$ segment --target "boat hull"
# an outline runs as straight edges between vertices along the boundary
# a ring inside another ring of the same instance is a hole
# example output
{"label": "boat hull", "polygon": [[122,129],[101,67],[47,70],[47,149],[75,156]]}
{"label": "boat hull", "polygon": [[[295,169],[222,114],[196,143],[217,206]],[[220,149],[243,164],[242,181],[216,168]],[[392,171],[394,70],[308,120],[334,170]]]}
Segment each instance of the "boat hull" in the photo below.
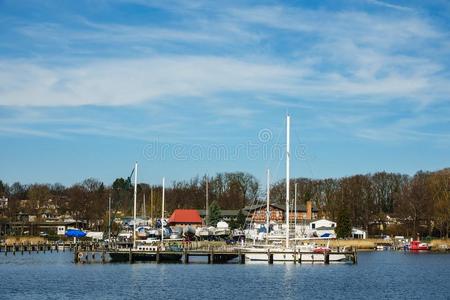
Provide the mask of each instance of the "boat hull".
{"label": "boat hull", "polygon": [[[150,261],[156,261],[156,253],[152,252],[132,252],[132,260],[135,261],[149,262]],[[130,259],[130,252],[122,251],[117,251],[115,252],[110,252],[108,253],[111,259],[111,262],[128,262]],[[160,253],[159,256],[160,261],[180,261],[182,257],[182,254],[170,254]]]}
{"label": "boat hull", "polygon": [[[325,254],[323,253],[300,252],[294,253],[291,251],[275,251],[271,254],[274,262],[325,262]],[[261,251],[246,251],[245,256],[247,260],[254,261],[269,261],[269,252],[263,248]],[[347,260],[347,256],[345,254],[335,253],[329,253],[329,262],[342,262]]]}

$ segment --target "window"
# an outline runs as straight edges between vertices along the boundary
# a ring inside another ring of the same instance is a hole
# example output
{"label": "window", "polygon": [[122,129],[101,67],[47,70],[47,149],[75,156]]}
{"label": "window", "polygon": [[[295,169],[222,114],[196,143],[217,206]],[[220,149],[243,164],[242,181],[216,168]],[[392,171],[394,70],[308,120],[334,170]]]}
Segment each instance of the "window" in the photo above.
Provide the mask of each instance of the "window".
{"label": "window", "polygon": [[313,223],[310,225],[312,225],[312,229],[315,229],[315,225],[317,224]]}

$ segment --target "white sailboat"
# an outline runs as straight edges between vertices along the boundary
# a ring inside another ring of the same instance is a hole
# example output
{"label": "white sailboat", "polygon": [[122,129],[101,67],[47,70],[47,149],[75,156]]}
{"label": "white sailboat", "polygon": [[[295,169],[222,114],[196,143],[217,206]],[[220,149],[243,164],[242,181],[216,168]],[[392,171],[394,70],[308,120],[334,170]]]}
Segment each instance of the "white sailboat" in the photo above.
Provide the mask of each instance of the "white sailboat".
{"label": "white sailboat", "polygon": [[[308,243],[301,245],[290,245],[290,235],[289,220],[290,180],[290,116],[287,114],[286,123],[286,195],[285,226],[286,226],[284,234],[285,244],[283,245],[274,243],[269,246],[269,232],[270,218],[269,205],[270,197],[269,170],[267,174],[267,190],[266,227],[267,225],[266,241],[266,245],[255,245],[254,246],[241,249],[245,252],[246,259],[253,261],[268,261],[271,256],[274,262],[293,262],[300,259],[304,262],[305,261],[325,262],[325,254],[321,251],[316,251],[317,249],[324,250],[313,245]],[[345,254],[330,254],[329,257],[330,261],[341,261],[346,259]]]}
{"label": "white sailboat", "polygon": [[[163,178],[162,185],[162,212],[161,233],[161,244],[159,247],[155,242],[155,240],[143,240],[137,243],[136,212],[137,190],[137,177],[138,165],[136,161],[134,171],[134,197],[133,220],[133,232],[132,236],[133,240],[133,245],[131,249],[127,248],[120,248],[110,252],[111,261],[156,261],[156,253],[161,250],[165,250],[165,247],[163,243],[166,234],[164,226],[164,207],[165,185],[165,178]],[[171,253],[160,253],[160,260],[175,261],[180,260],[183,254]],[[147,244],[151,242],[151,246]],[[170,233],[166,236],[169,237]]]}

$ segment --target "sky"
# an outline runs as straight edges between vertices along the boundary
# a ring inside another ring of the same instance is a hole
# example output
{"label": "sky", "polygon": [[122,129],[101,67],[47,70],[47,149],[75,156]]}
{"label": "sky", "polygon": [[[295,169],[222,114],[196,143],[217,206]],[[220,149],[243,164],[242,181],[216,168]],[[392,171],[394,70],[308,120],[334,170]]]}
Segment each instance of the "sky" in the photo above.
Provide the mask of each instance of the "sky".
{"label": "sky", "polygon": [[139,181],[158,185],[163,176],[169,181],[188,179],[197,175],[239,171],[249,172],[264,182],[266,169],[270,167],[273,181],[285,178],[286,114],[291,115],[291,176],[317,178],[339,177],[383,171],[413,174],[419,170],[435,170],[450,166],[450,4],[444,0],[416,1],[349,0],[345,1],[164,1],[130,0],[32,1],[0,0],[0,179],[7,182],[74,184],[92,176],[109,184],[116,178],[128,176],[137,160]]}

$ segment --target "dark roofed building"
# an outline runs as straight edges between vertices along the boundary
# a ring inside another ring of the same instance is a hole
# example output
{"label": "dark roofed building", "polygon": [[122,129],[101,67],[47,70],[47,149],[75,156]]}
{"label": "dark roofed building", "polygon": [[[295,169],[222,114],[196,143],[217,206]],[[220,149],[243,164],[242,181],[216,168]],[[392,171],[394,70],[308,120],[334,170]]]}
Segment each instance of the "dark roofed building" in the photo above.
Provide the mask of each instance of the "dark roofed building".
{"label": "dark roofed building", "polygon": [[[244,210],[248,213],[247,218],[255,223],[266,223],[266,206],[265,202],[260,204],[245,207]],[[310,220],[317,219],[318,213],[318,209],[312,206],[312,201],[307,201],[306,205],[297,205],[297,221]],[[269,208],[270,214],[270,220],[274,222],[281,223],[285,222],[285,216],[286,206],[283,204],[271,203]],[[289,215],[290,221],[294,221],[295,217],[295,213],[293,207],[290,207],[290,213]]]}
{"label": "dark roofed building", "polygon": [[[236,218],[239,212],[239,210],[221,210],[221,219],[224,221],[228,222]],[[198,210],[199,213],[202,218],[205,219],[206,217],[206,210]],[[245,216],[247,215],[247,211],[243,210],[242,211]]]}

